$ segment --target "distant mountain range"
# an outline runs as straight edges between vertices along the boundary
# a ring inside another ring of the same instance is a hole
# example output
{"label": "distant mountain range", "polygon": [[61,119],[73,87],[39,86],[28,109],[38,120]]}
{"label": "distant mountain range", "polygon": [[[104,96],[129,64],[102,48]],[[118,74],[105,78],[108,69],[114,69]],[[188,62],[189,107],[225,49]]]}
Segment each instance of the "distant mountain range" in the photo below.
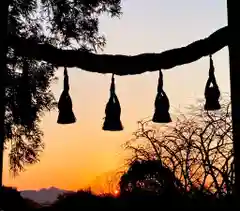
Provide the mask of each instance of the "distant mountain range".
{"label": "distant mountain range", "polygon": [[43,204],[53,203],[57,198],[59,195],[64,193],[71,192],[69,191],[63,190],[53,187],[51,187],[47,189],[44,188],[39,190],[27,190],[21,191],[21,194],[23,198],[27,198],[32,200],[38,203]]}

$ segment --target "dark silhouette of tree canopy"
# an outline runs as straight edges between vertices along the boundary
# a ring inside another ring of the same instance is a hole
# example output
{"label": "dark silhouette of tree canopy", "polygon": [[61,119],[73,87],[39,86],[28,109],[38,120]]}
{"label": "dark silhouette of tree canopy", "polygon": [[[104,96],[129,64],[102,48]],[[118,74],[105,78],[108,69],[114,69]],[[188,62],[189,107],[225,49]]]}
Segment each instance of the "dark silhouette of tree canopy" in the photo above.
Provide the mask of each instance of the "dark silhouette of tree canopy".
{"label": "dark silhouette of tree canopy", "polygon": [[[39,154],[43,149],[44,146],[42,140],[43,133],[38,125],[44,112],[55,108],[56,103],[53,94],[50,89],[50,85],[54,79],[54,70],[56,66],[53,62],[31,57],[28,57],[21,53],[21,48],[11,45],[11,38],[29,40],[35,43],[44,43],[60,49],[80,49],[84,51],[96,51],[103,48],[105,44],[105,37],[99,33],[99,16],[104,13],[107,13],[113,17],[121,14],[120,0],[95,0],[91,1],[49,0],[11,0],[9,5],[8,26],[8,35],[9,41],[8,46],[5,85],[5,147],[10,148],[10,168],[15,174],[24,169],[24,165],[34,163],[39,160]],[[29,48],[33,49],[34,45]]]}
{"label": "dark silhouette of tree canopy", "polygon": [[134,160],[134,162],[130,164],[128,171],[124,174],[122,176],[119,183],[120,189],[122,195],[131,193],[129,194],[140,192],[153,192],[154,195],[158,194],[166,196],[175,197],[182,188],[181,182],[177,179],[172,171],[166,167],[163,166],[161,160]]}

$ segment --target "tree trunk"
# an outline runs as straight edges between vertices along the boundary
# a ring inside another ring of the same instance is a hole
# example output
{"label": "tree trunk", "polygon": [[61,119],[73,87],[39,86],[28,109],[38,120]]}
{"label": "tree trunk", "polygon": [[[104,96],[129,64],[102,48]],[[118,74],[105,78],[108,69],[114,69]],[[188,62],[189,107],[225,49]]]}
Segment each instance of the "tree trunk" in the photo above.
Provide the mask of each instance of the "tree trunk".
{"label": "tree trunk", "polygon": [[2,38],[1,37],[0,53],[1,57],[0,58],[0,81],[1,79],[0,86],[0,189],[3,185],[3,158],[5,133],[4,129],[5,111],[5,84],[6,64],[6,55],[8,46],[7,45],[7,36],[8,18],[8,14],[9,0],[3,0],[1,4],[0,12],[2,16],[0,19],[1,32]]}

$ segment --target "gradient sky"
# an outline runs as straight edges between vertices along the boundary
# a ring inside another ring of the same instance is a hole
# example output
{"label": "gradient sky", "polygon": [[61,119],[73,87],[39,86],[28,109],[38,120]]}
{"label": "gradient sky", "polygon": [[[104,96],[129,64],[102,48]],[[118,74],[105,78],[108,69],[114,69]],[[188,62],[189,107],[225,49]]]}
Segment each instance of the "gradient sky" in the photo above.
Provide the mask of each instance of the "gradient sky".
{"label": "gradient sky", "polygon": [[[105,106],[109,96],[109,88],[111,76],[91,73],[77,69],[73,69],[69,71],[74,111],[78,120],[76,124],[67,126],[61,126],[56,123],[57,112],[47,113],[42,122],[42,128],[45,134],[44,139],[46,148],[41,157],[41,163],[27,167],[27,171],[15,178],[11,177],[8,171],[8,160],[5,154],[4,184],[14,186],[20,189],[36,189],[53,186],[61,188],[75,190],[90,185],[102,185],[101,176],[113,171],[123,164],[125,154],[121,145],[130,138],[137,126],[136,122],[141,119],[152,115],[157,84],[158,73],[146,73],[141,75],[116,77],[116,91],[122,107],[122,122],[125,128],[123,132],[102,132],[102,126]],[[160,52],[173,48],[184,46],[196,40],[206,37],[219,28],[227,24],[226,0],[150,0],[123,0],[123,15],[121,19],[112,19],[106,16],[102,17],[100,30],[106,35],[107,43],[104,53],[117,54],[136,54],[146,52]],[[208,58],[204,58],[196,62],[163,72],[165,81],[164,88],[170,100],[172,113],[175,109],[181,109],[190,104],[195,103],[197,98],[202,98],[208,74],[209,62]],[[216,77],[222,92],[229,92],[229,79],[228,52],[226,48],[213,55],[216,72]],[[60,80],[51,86],[58,100],[62,88],[62,69],[56,72]]]}

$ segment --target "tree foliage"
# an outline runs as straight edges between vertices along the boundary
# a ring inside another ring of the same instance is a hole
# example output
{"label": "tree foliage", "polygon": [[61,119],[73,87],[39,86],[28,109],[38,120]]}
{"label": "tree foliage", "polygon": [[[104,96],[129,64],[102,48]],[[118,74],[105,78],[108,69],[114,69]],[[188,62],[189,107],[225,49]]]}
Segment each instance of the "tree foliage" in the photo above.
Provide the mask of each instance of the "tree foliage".
{"label": "tree foliage", "polygon": [[[44,146],[42,140],[43,133],[38,125],[45,111],[49,111],[55,107],[56,103],[53,94],[50,89],[51,82],[55,79],[54,72],[56,65],[46,62],[27,58],[18,54],[19,49],[8,45],[6,72],[5,89],[5,147],[9,147],[10,167],[15,174],[24,169],[24,165],[34,163],[39,160],[39,154],[43,149]],[[87,0],[89,1],[78,0],[11,0],[9,5],[8,28],[8,36],[14,36],[20,38],[29,39],[36,42],[47,43],[62,49],[69,49],[80,48],[89,51],[96,51],[103,48],[105,44],[105,37],[99,33],[99,17],[104,13],[110,14],[112,17],[121,15],[121,0]]]}
{"label": "tree foliage", "polygon": [[191,107],[191,111],[189,115],[182,115],[173,123],[159,127],[149,121],[139,121],[139,128],[134,134],[134,138],[126,143],[126,148],[132,151],[133,157],[129,160],[141,160],[145,161],[152,160],[156,160],[161,161],[162,165],[170,169],[174,174],[182,183],[183,190],[187,191],[196,190],[204,191],[208,194],[217,196],[225,194],[231,194],[233,185],[235,180],[234,174],[233,155],[232,128],[230,106],[228,102],[222,102],[222,109],[218,112],[207,112],[198,107]]}
{"label": "tree foliage", "polygon": [[163,166],[161,160],[135,160],[131,164],[127,172],[122,175],[119,183],[121,195],[129,194],[144,193],[151,193],[154,195],[156,195],[176,197],[181,189],[182,191],[181,183],[175,176],[171,170]]}

